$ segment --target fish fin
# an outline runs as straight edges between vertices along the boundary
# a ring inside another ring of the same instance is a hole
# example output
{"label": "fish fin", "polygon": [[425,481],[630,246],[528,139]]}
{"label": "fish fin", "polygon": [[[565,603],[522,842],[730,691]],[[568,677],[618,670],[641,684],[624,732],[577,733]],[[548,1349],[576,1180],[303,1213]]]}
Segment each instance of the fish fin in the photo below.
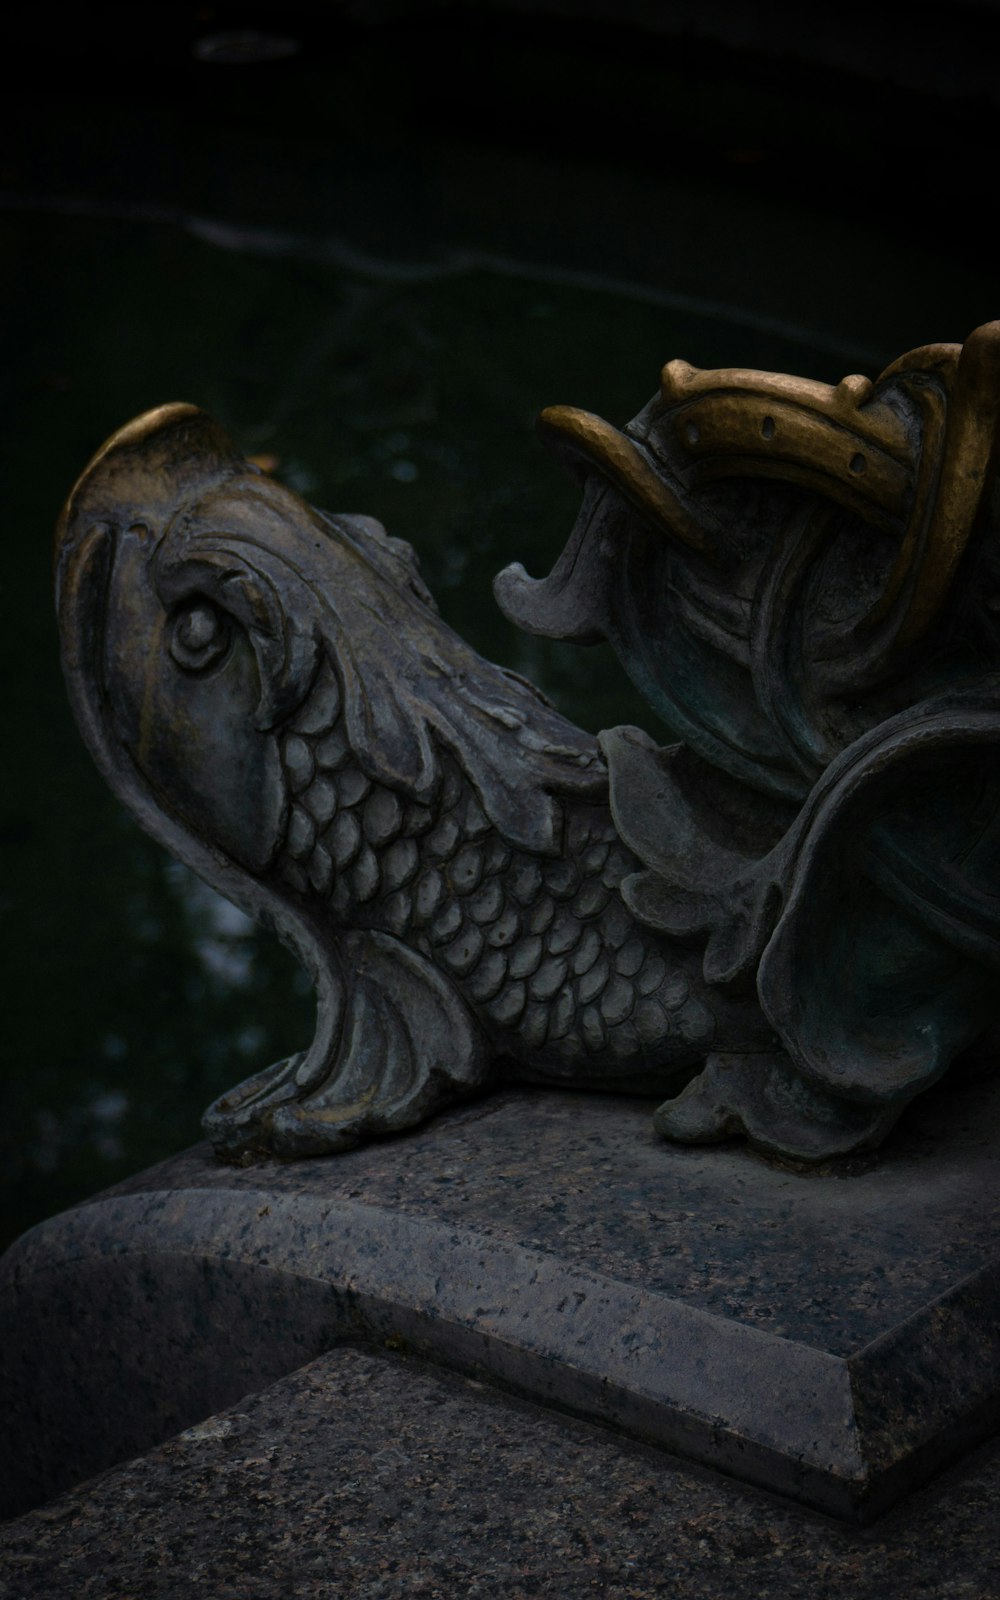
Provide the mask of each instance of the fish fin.
{"label": "fish fin", "polygon": [[869,1149],[880,1143],[898,1117],[903,1106],[863,1104],[840,1098],[802,1077],[788,1057],[782,1051],[747,1054],[716,1053],[709,1057],[704,1068],[676,1097],[663,1103],[653,1115],[656,1131],[677,1142],[694,1144],[713,1143],[740,1136],[760,1152],[810,1164]]}
{"label": "fish fin", "polygon": [[472,1093],[487,1082],[492,1057],[477,1022],[450,982],[423,957],[387,934],[365,932],[347,935],[340,943],[339,1025],[332,1030],[330,1046],[321,1060],[300,1055],[265,1070],[215,1102],[206,1113],[202,1125],[220,1157],[231,1160],[256,1153],[290,1157],[327,1154],[349,1149],[371,1138],[411,1127],[442,1106]]}

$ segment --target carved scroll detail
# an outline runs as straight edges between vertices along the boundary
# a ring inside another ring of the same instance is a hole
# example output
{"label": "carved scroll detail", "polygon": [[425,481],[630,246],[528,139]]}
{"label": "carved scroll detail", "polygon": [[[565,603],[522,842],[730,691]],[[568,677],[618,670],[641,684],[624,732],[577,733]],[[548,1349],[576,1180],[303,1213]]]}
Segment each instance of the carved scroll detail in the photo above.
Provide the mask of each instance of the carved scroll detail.
{"label": "carved scroll detail", "polygon": [[[536,632],[611,641],[634,679],[682,743],[661,750],[635,729],[604,734],[616,826],[645,866],[625,884],[624,899],[639,920],[681,943],[699,942],[708,992],[755,990],[785,1049],[781,1059],[710,1064],[656,1119],[662,1132],[681,1139],[721,1137],[740,1129],[766,1148],[807,1159],[880,1139],[905,1103],[987,1029],[1000,937],[1000,722],[996,476],[1000,375],[1000,322],[976,331],[964,346],[930,345],[899,358],[875,382],[852,376],[833,387],[781,375],[667,364],[658,397],[621,432],[567,407],[543,412],[539,428],[584,485],[584,510],[550,577],[533,582],[516,566],[498,577],[497,596],[509,616]],[[588,620],[583,634],[565,625],[576,614]]]}

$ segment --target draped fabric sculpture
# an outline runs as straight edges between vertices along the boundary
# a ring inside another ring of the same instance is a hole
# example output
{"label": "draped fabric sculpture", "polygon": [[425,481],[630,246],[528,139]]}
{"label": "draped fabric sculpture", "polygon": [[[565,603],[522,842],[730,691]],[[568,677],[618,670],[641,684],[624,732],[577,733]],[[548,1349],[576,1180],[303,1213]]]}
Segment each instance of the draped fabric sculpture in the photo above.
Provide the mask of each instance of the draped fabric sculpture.
{"label": "draped fabric sculpture", "polygon": [[440,620],[411,550],[369,519],[319,513],[245,461],[218,425],[192,406],[165,406],[125,426],[94,458],[71,493],[57,531],[57,592],[65,671],[79,726],[105,778],[146,829],[208,881],[280,934],[315,978],[319,1014],[313,1046],[244,1082],[209,1108],[204,1125],[221,1156],[322,1154],[417,1123],[434,1109],[504,1078],[662,1095],[654,1124],[665,1137],[699,1143],[741,1134],[764,1151],[809,1162],[878,1144],[909,1100],[988,1034],[1000,932],[1000,554],[995,456],[1000,388],[1000,323],[957,345],[929,345],[897,360],[876,382],[850,376],[835,387],[779,375],[668,364],[657,397],[623,430],[569,407],[547,409],[539,428],[583,485],[581,516],[550,576],[533,581],[516,565],[496,579],[498,603],[523,629],[585,643],[607,638],[670,733],[663,745],[635,727],[585,735],[514,674],[483,660]]}

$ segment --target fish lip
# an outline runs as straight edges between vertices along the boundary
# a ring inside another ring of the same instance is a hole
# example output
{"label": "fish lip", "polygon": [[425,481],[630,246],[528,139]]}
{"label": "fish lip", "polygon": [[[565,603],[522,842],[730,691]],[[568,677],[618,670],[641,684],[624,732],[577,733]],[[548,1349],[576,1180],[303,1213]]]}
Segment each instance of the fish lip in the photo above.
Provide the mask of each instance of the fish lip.
{"label": "fish lip", "polygon": [[252,469],[224,428],[199,407],[188,402],[172,402],[147,410],[111,434],[87,463],[70,491],[55,527],[53,557],[57,574],[66,550],[82,536],[77,531],[110,520],[123,527],[138,523],[162,528],[169,522],[178,505]]}
{"label": "fish lip", "polygon": [[[72,707],[83,736],[106,781],[112,781],[107,769],[109,738],[100,706],[103,675],[99,658],[103,641],[108,584],[113,567],[115,536],[110,524],[100,522],[80,530],[64,529],[56,554],[56,606],[63,670]],[[88,680],[99,686],[96,695],[88,689]]]}
{"label": "fish lip", "polygon": [[57,576],[68,548],[81,541],[90,525],[110,520],[95,507],[89,519],[85,514],[89,495],[100,481],[101,471],[120,463],[129,455],[136,455],[155,439],[162,438],[182,425],[200,426],[221,436],[222,430],[196,406],[186,402],[174,402],[150,409],[118,429],[105,440],[83,468],[66,499],[56,523],[53,542],[53,567]]}

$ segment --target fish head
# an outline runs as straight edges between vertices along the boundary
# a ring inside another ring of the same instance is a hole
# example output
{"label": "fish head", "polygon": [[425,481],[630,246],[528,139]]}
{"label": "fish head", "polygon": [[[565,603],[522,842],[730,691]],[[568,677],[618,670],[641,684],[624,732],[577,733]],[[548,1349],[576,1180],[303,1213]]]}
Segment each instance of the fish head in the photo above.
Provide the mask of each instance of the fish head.
{"label": "fish head", "polygon": [[219,425],[192,406],[173,405],[147,413],[116,433],[88,465],[68,499],[56,532],[56,588],[64,667],[80,729],[107,780],[147,827],[175,849],[178,832],[194,838],[238,868],[257,875],[265,869],[280,841],[286,800],[276,733],[282,718],[307,691],[316,656],[307,616],[298,630],[279,579],[291,572],[280,548],[311,514],[295,496],[245,462]]}
{"label": "fish head", "polygon": [[281,848],[290,802],[280,749],[301,715],[314,733],[342,714],[346,741],[367,773],[425,804],[438,788],[440,767],[429,724],[446,724],[452,685],[473,653],[442,622],[422,581],[414,552],[370,517],[321,513],[244,458],[222,428],[194,406],[172,404],[147,413],[117,432],[89,463],[67,500],[56,530],[56,590],[64,670],[78,724],[103,775],[144,826],[187,862],[209,849],[212,866],[262,876]]}

